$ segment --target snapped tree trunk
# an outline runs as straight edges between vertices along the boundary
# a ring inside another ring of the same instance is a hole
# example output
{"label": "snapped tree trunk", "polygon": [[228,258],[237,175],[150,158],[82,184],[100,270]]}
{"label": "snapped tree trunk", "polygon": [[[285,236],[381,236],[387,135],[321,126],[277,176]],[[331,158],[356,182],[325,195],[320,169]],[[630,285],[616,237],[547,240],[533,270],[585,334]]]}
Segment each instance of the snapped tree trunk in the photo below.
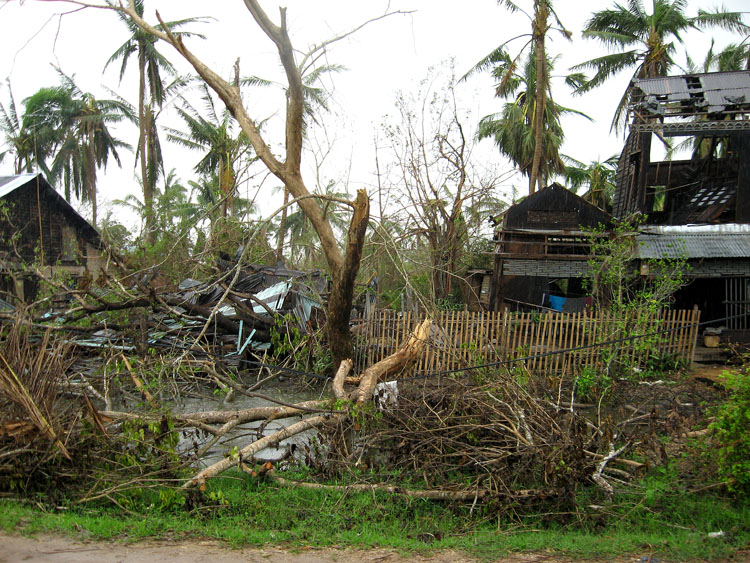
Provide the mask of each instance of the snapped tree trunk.
{"label": "snapped tree trunk", "polygon": [[343,267],[337,270],[331,270],[332,285],[328,305],[326,329],[334,366],[338,366],[344,359],[352,357],[353,348],[350,327],[350,314],[353,300],[355,281],[359,268],[364,245],[364,240],[369,220],[369,198],[364,190],[359,190],[354,203],[354,212],[350,223],[344,260]]}
{"label": "snapped tree trunk", "polygon": [[365,234],[369,218],[369,200],[364,190],[359,191],[353,204],[354,212],[348,235],[346,251],[342,253],[337,236],[317,202],[312,199],[301,174],[301,168],[305,107],[305,93],[302,75],[296,59],[297,55],[288,33],[285,8],[280,9],[281,23],[277,26],[266,14],[257,0],[245,0],[245,5],[258,26],[275,45],[288,82],[286,99],[285,160],[279,159],[264,138],[255,120],[251,118],[243,102],[239,87],[225,80],[187,48],[181,35],[173,34],[161,19],[162,28],[158,29],[147,22],[138,14],[134,0],[129,0],[127,4],[111,7],[125,14],[147,33],[171,44],[193,67],[200,76],[219,96],[245,133],[256,154],[270,172],[281,180],[309,220],[318,235],[325,256],[332,282],[332,290],[328,308],[327,331],[335,365],[352,354],[351,337],[349,330],[349,318],[353,298],[354,282],[360,263]]}

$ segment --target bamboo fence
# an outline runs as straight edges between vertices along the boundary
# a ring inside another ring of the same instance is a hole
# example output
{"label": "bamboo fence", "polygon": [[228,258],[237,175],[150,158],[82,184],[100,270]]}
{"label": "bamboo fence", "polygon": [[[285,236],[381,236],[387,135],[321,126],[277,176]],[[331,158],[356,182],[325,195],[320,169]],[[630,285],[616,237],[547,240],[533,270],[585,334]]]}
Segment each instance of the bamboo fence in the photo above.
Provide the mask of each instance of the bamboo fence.
{"label": "bamboo fence", "polygon": [[[614,362],[645,370],[649,361],[666,358],[691,362],[697,336],[700,314],[699,310],[669,310],[656,315],[646,316],[638,312],[616,316],[606,313],[534,313],[445,311],[433,316],[433,329],[424,354],[416,367],[417,373],[433,373],[503,362],[510,367],[520,365],[532,373],[576,373],[586,367],[601,369]],[[410,332],[426,315],[388,310],[376,310],[369,321],[360,326],[355,365],[361,370],[395,352],[406,341]]]}

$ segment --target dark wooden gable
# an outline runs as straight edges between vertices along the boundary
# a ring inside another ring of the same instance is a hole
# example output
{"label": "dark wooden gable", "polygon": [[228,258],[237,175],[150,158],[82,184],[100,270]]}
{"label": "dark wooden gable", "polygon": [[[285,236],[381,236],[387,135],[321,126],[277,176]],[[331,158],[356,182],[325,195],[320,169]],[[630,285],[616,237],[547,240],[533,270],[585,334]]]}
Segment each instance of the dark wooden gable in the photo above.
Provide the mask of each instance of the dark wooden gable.
{"label": "dark wooden gable", "polygon": [[590,228],[608,224],[611,220],[611,216],[603,210],[588,202],[557,183],[553,184],[527,197],[522,201],[510,207],[506,212],[503,224],[503,229],[578,230],[581,226]]}
{"label": "dark wooden gable", "polygon": [[19,255],[24,261],[31,262],[42,256],[44,265],[76,265],[85,263],[87,242],[99,248],[101,243],[97,231],[74,210],[49,184],[41,175],[30,176],[28,181],[3,196],[1,200],[3,209],[0,215],[0,250],[4,251],[6,256],[12,259]]}

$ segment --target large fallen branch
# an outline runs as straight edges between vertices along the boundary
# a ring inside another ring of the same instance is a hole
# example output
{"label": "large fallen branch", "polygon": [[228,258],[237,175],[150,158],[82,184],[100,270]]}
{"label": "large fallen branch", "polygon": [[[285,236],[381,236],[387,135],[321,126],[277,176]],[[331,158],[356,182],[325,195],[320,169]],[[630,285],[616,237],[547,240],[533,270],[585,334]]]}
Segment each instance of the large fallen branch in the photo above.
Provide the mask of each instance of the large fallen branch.
{"label": "large fallen branch", "polygon": [[377,383],[394,374],[412,367],[419,359],[429,336],[432,325],[432,321],[428,319],[421,323],[410,337],[405,346],[396,352],[366,369],[359,384],[358,388],[351,396],[358,404],[363,404],[372,398]]}
{"label": "large fallen branch", "polygon": [[[206,479],[216,476],[226,470],[239,464],[243,458],[250,458],[267,447],[278,445],[282,441],[310,429],[319,427],[328,422],[343,418],[348,415],[348,410],[314,416],[300,421],[270,435],[255,441],[241,449],[237,454],[226,458],[202,470],[184,484],[183,489],[197,485],[202,486]],[[413,333],[404,347],[366,370],[358,389],[351,394],[351,399],[360,404],[372,399],[375,387],[379,380],[413,366],[419,358],[431,328],[431,320],[424,320]],[[351,368],[351,360],[343,360],[335,378],[335,390],[337,398],[346,398],[342,382]],[[205,424],[206,420],[193,420]],[[290,409],[301,406],[297,404],[293,407],[285,407]],[[226,422],[234,420],[230,418]]]}
{"label": "large fallen branch", "polygon": [[202,470],[183,485],[182,488],[188,488],[196,485],[201,486],[205,485],[205,480],[216,476],[226,470],[239,464],[242,459],[250,458],[265,448],[278,445],[281,441],[323,424],[333,418],[344,416],[341,414],[335,415],[321,415],[310,417],[254,442],[240,450],[237,455],[232,455]]}
{"label": "large fallen branch", "polygon": [[[276,407],[272,406],[255,407],[246,409],[231,411],[208,411],[178,415],[172,415],[172,419],[177,426],[189,426],[196,423],[211,424],[224,424],[231,421],[238,420],[242,423],[263,420],[270,418],[284,418],[303,414],[312,409],[318,410],[324,408],[328,401],[303,401],[293,407],[281,406]],[[137,413],[114,411],[100,411],[100,415],[109,421],[122,420],[161,421],[162,415],[146,415]]]}
{"label": "large fallen branch", "polygon": [[558,490],[551,489],[526,489],[504,492],[485,489],[467,490],[421,490],[407,489],[398,486],[379,484],[330,485],[286,479],[275,474],[275,471],[271,470],[264,473],[267,477],[282,485],[309,489],[342,492],[372,492],[377,491],[406,496],[412,498],[451,501],[475,501],[487,498],[500,498],[516,500],[536,498],[548,498],[560,495]]}

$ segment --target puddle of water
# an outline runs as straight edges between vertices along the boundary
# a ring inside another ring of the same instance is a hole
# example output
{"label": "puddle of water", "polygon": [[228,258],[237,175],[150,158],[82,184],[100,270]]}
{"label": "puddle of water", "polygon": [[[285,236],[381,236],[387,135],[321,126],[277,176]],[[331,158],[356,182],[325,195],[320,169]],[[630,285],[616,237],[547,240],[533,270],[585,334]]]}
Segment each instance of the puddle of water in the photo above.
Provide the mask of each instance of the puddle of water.
{"label": "puddle of water", "polygon": [[[226,434],[204,454],[197,464],[201,467],[208,466],[220,460],[236,446],[238,450],[264,436],[270,435],[300,420],[299,416],[275,420],[267,424],[259,435],[258,430],[264,421],[255,421],[242,424]],[[207,411],[226,411],[239,410],[263,406],[277,406],[278,403],[264,399],[235,394],[232,401],[226,403],[223,396],[208,396],[204,398],[189,398],[170,405],[174,413],[191,413]],[[263,449],[254,456],[256,460],[274,462],[283,458],[291,448],[293,457],[304,460],[305,454],[317,432],[312,429],[280,442],[278,446]],[[282,386],[259,390],[262,394],[290,404],[329,397],[327,388],[321,395],[321,390],[291,388]],[[200,449],[214,437],[197,431],[187,433],[187,437],[181,432],[177,451],[187,452],[194,451],[196,442]]]}

